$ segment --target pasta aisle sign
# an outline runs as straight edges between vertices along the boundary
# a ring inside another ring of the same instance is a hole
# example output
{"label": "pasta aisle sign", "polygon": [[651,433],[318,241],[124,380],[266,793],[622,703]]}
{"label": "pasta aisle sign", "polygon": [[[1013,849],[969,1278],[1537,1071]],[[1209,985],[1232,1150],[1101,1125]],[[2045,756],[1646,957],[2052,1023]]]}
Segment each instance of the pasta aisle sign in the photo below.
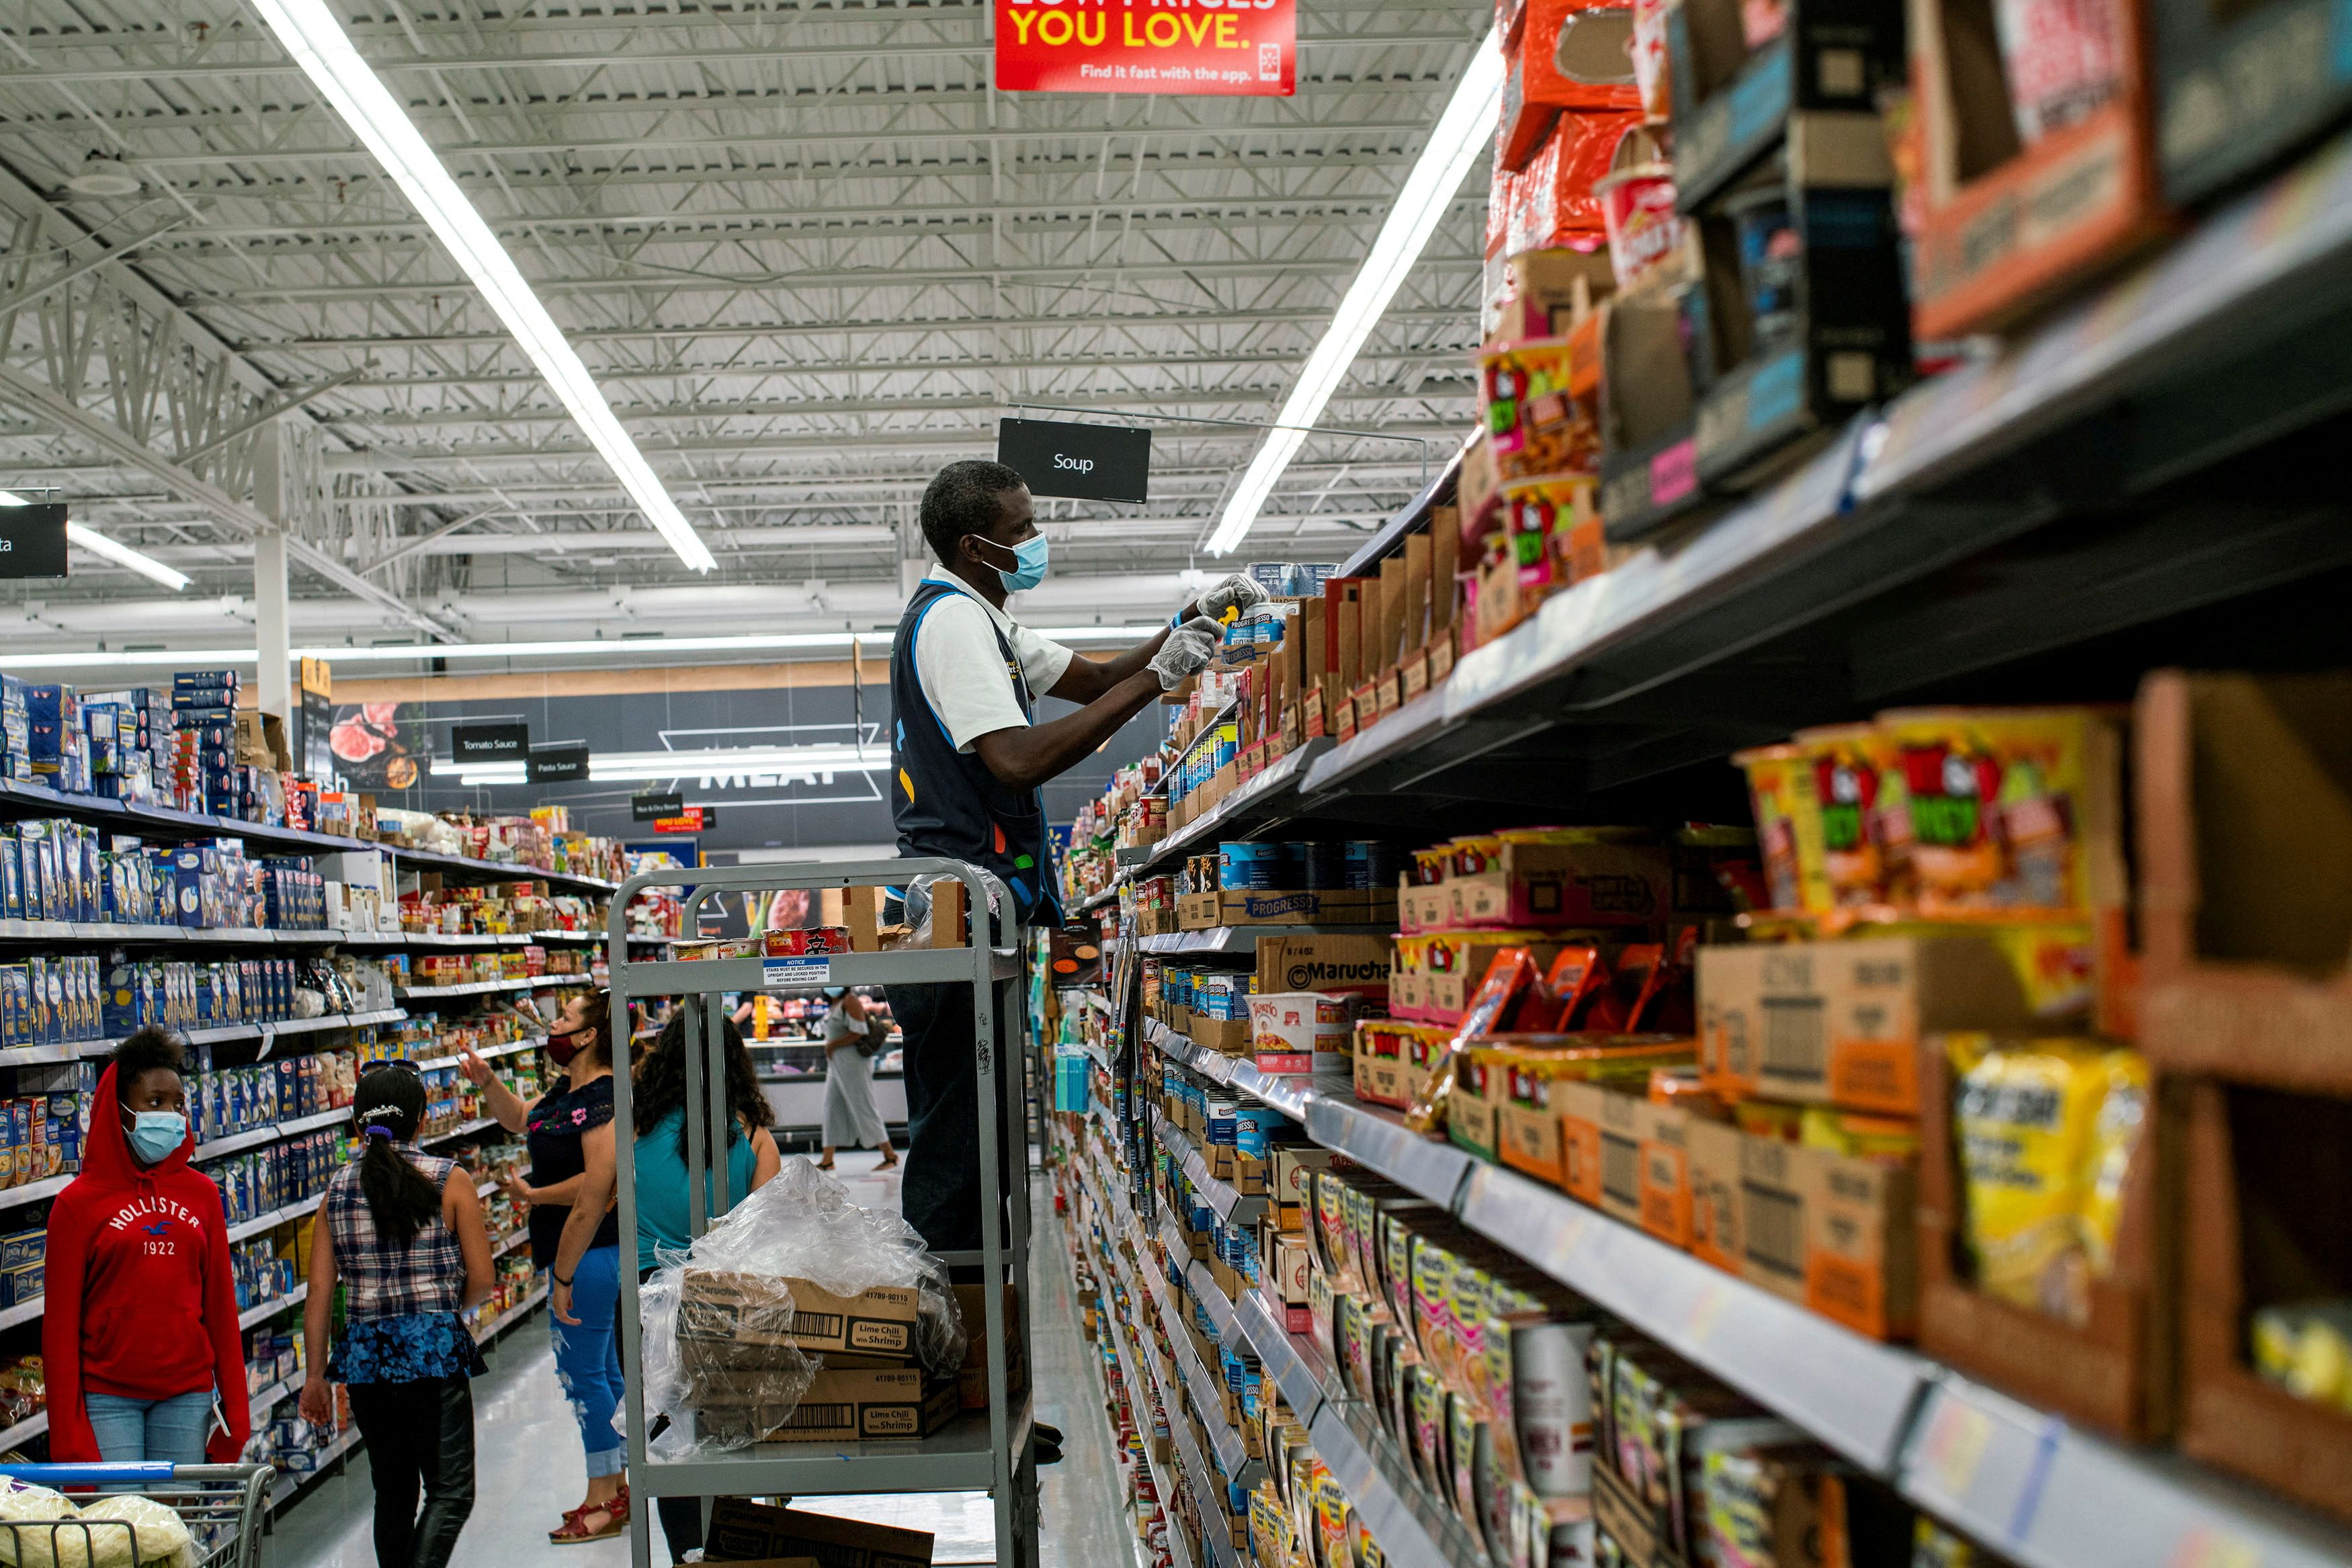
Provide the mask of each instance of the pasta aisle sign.
{"label": "pasta aisle sign", "polygon": [[1000,91],[1291,96],[1295,90],[1296,43],[1295,0],[995,0],[995,74]]}

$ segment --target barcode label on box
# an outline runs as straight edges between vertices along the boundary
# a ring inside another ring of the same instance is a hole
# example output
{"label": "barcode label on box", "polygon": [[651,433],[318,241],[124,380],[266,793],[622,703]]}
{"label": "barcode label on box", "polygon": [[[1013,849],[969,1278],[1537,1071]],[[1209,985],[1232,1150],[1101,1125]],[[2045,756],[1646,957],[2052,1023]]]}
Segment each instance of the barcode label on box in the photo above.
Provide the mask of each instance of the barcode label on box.
{"label": "barcode label on box", "polygon": [[1794,1280],[1804,1277],[1802,1204],[1794,1194],[1743,1182],[1746,1205],[1745,1254],[1748,1261]]}
{"label": "barcode label on box", "polygon": [[780,960],[768,960],[763,963],[762,984],[766,988],[778,988],[823,986],[830,982],[830,958],[822,956],[806,956]]}
{"label": "barcode label on box", "polygon": [[1602,1138],[1602,1160],[1601,1185],[1605,1195],[1625,1205],[1637,1207],[1639,1202],[1640,1171],[1639,1145],[1636,1141],[1622,1138],[1604,1132]]}
{"label": "barcode label on box", "polygon": [[1759,1077],[1821,1082],[1826,1078],[1827,1060],[1824,1003],[1819,997],[1765,998],[1762,1008],[1763,1031]]}
{"label": "barcode label on box", "polygon": [[856,1406],[850,1403],[824,1404],[802,1403],[782,1424],[782,1429],[793,1430],[844,1428],[849,1427],[855,1418]]}

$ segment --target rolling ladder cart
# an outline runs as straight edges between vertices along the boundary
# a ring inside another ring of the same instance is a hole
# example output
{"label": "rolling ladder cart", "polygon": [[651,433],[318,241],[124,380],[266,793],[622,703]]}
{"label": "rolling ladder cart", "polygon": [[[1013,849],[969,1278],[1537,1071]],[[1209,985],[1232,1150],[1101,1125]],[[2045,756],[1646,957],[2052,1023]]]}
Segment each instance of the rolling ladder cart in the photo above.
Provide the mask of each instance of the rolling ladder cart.
{"label": "rolling ladder cart", "polygon": [[[989,1399],[985,1411],[963,1413],[927,1439],[763,1443],[731,1452],[667,1462],[649,1457],[637,1270],[623,1267],[621,1321],[628,1475],[636,1500],[986,1490],[993,1500],[998,1563],[1005,1568],[1036,1568],[1039,1560],[1037,1481],[1032,1449],[1032,1392],[1015,1406],[1008,1395],[1008,1344],[1027,1367],[1031,1312],[1027,1280],[1031,1235],[1022,1040],[1025,1006],[1024,978],[1026,959],[1018,930],[1006,925],[1010,946],[995,946],[990,910],[1013,911],[1012,896],[988,872],[956,860],[906,858],[877,861],[656,871],[630,878],[611,900],[610,992],[618,1013],[631,1001],[678,998],[688,1043],[686,1081],[690,1227],[697,1238],[745,1195],[729,1191],[724,1152],[728,1139],[721,994],[835,985],[968,984],[973,988],[982,1236],[979,1251],[934,1255],[946,1267],[981,1270],[985,1321],[964,1324],[968,1335],[986,1335]],[[970,915],[963,944],[866,953],[683,961],[630,959],[625,910],[636,893],[653,887],[684,891],[682,930],[692,930],[702,904],[723,894],[897,886],[927,875],[961,882]],[[637,1257],[637,1207],[628,1070],[616,1062],[614,1089],[621,1254],[626,1265]],[[651,1508],[632,1508],[632,1563],[651,1568]]]}

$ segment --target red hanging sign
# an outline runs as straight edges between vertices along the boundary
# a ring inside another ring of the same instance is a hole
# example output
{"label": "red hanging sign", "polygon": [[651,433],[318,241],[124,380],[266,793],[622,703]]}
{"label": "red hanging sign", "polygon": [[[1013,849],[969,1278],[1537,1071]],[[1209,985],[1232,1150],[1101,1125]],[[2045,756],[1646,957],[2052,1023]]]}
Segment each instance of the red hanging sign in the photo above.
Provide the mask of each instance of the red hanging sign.
{"label": "red hanging sign", "polygon": [[999,90],[1089,93],[1142,93],[1292,97],[1296,80],[1296,0],[995,0],[995,74]]}
{"label": "red hanging sign", "polygon": [[698,805],[684,807],[677,815],[657,819],[652,824],[654,832],[667,834],[699,833],[715,826],[715,808]]}

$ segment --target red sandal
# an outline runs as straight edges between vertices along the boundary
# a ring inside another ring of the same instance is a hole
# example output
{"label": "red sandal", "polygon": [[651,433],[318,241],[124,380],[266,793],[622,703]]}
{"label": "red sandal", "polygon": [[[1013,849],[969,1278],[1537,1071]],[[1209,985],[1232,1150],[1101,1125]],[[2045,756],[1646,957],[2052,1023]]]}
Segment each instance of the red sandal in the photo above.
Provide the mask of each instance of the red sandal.
{"label": "red sandal", "polygon": [[[551,1544],[572,1544],[612,1538],[626,1532],[630,1516],[630,1502],[625,1487],[605,1504],[587,1505],[576,1511],[567,1511],[564,1523],[559,1530],[548,1532]],[[602,1529],[591,1530],[585,1522],[588,1517],[600,1513],[605,1514],[606,1522]]]}

